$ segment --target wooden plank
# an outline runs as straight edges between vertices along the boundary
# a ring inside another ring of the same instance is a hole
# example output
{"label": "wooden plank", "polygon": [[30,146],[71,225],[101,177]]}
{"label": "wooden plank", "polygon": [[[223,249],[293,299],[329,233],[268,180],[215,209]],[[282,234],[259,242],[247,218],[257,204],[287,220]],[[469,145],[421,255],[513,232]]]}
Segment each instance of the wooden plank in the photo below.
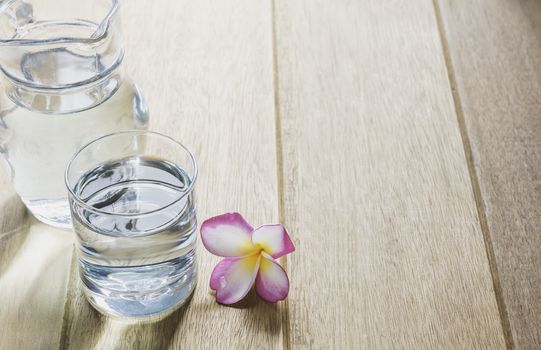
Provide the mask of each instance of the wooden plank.
{"label": "wooden plank", "polygon": [[476,1],[439,1],[445,36],[447,40],[450,54],[450,66],[456,88],[456,99],[461,111],[465,137],[469,138],[471,157],[471,167],[478,181],[478,202],[481,210],[486,216],[486,234],[493,248],[494,272],[499,281],[502,315],[508,318],[508,343],[518,349],[541,349],[541,185],[541,56],[540,30],[541,26],[541,2],[533,0],[520,1],[490,0]]}
{"label": "wooden plank", "polygon": [[305,0],[296,2],[276,0],[276,31],[279,98],[285,196],[285,222],[295,237],[297,251],[288,259],[292,288],[289,299],[292,348],[377,349],[397,348],[428,349],[505,348],[504,339],[463,147],[455,113],[432,1],[341,1]]}
{"label": "wooden plank", "polygon": [[[124,3],[123,16],[128,72],[139,85],[149,101],[151,114],[151,128],[173,136],[194,151],[200,167],[200,176],[196,187],[199,220],[228,211],[241,211],[253,225],[278,221],[278,206],[272,60],[272,22],[270,2],[238,1],[234,3],[209,1],[163,1],[150,3],[142,0]],[[198,246],[199,284],[189,306],[163,321],[150,325],[124,325],[99,317],[85,302],[76,278],[72,279],[73,292],[68,301],[62,346],[74,349],[93,348],[122,349],[172,348],[193,349],[207,348],[225,349],[282,348],[283,305],[271,305],[253,298],[236,309],[217,305],[209,291],[208,283],[211,270],[218,260]]]}
{"label": "wooden plank", "polygon": [[27,217],[24,206],[9,184],[5,181],[0,180],[0,349],[53,349],[59,346],[69,267],[72,250],[72,236],[70,232],[54,229]]}

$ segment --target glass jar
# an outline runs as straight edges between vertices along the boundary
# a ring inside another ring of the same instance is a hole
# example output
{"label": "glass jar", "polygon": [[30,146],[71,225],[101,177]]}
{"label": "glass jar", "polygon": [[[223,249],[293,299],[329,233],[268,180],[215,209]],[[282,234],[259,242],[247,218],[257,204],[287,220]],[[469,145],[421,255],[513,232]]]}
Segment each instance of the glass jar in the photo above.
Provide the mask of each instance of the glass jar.
{"label": "glass jar", "polygon": [[77,0],[33,1],[8,0],[0,3],[0,67],[3,73],[0,100],[0,151],[7,163],[11,179],[17,192],[28,209],[41,221],[54,226],[67,228],[71,226],[67,196],[63,182],[64,168],[75,151],[90,140],[101,135],[125,129],[145,129],[148,123],[148,109],[144,99],[137,86],[125,76],[122,69],[123,54],[118,0],[106,0],[88,1]]}

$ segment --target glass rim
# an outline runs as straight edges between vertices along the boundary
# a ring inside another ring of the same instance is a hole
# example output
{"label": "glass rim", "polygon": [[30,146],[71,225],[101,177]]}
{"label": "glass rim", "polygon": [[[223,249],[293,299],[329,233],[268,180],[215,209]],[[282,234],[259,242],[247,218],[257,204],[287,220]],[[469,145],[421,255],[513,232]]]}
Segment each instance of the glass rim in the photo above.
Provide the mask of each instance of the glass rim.
{"label": "glass rim", "polygon": [[[133,130],[127,130],[119,131],[103,135],[88,142],[79,148],[67,163],[64,173],[64,183],[69,193],[69,197],[86,210],[102,215],[114,216],[133,217],[143,216],[156,213],[164,210],[179,202],[187,196],[192,193],[198,174],[198,169],[196,160],[191,151],[183,144],[169,136],[158,132],[153,131],[132,129]],[[85,150],[104,139],[123,135],[151,135],[171,141],[186,152],[193,167],[193,176],[190,176],[190,183],[185,192],[178,198],[168,204],[152,210],[139,213],[114,213],[96,208],[83,201],[71,188],[68,177],[72,164],[79,155]]]}
{"label": "glass rim", "polygon": [[[106,36],[110,26],[111,20],[118,10],[120,5],[120,0],[110,0],[111,4],[110,8],[105,16],[99,23],[98,28],[93,37],[59,37],[48,39],[0,39],[0,46],[32,46],[56,44],[74,43],[89,44],[93,44],[103,40]],[[7,0],[4,4],[0,4],[0,12],[1,12],[17,0]],[[62,22],[60,19],[55,22]]]}

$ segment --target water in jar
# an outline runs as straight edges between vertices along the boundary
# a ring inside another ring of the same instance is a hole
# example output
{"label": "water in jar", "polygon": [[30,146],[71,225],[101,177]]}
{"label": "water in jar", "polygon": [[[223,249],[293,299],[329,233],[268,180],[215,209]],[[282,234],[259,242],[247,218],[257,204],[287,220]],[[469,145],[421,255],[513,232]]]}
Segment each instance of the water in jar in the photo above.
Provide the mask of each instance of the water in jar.
{"label": "water in jar", "polygon": [[79,148],[94,138],[110,132],[126,129],[142,128],[146,126],[147,116],[147,108],[139,91],[129,80],[124,79],[116,91],[109,97],[98,105],[84,110],[68,113],[44,113],[39,110],[20,106],[9,100],[7,96],[0,102],[0,148],[9,163],[8,171],[16,191],[29,210],[40,220],[53,225],[63,227],[70,227],[69,209],[63,175],[66,166],[69,160]]}

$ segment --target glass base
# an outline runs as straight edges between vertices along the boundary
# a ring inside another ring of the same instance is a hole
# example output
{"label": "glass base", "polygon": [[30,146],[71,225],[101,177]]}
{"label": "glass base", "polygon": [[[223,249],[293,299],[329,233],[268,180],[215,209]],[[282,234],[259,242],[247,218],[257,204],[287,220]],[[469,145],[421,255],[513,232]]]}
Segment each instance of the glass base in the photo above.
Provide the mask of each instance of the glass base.
{"label": "glass base", "polygon": [[36,219],[50,226],[68,230],[72,228],[72,224],[69,206],[67,198],[44,200],[29,200],[22,198],[23,203]]}
{"label": "glass base", "polygon": [[195,290],[196,284],[196,278],[193,281],[173,293],[167,294],[150,302],[145,303],[139,301],[124,299],[120,297],[114,298],[104,296],[93,292],[84,286],[84,293],[87,300],[93,308],[103,315],[125,323],[155,322],[165,318],[170,315],[188,302],[191,298]]}
{"label": "glass base", "polygon": [[103,314],[115,318],[140,320],[153,320],[169,314],[182,305],[188,300],[196,285],[197,271],[195,260],[195,253],[192,249],[190,253],[174,259],[151,265],[129,266],[107,266],[93,264],[83,259],[79,259],[80,267],[80,275],[86,297],[93,307]]}

